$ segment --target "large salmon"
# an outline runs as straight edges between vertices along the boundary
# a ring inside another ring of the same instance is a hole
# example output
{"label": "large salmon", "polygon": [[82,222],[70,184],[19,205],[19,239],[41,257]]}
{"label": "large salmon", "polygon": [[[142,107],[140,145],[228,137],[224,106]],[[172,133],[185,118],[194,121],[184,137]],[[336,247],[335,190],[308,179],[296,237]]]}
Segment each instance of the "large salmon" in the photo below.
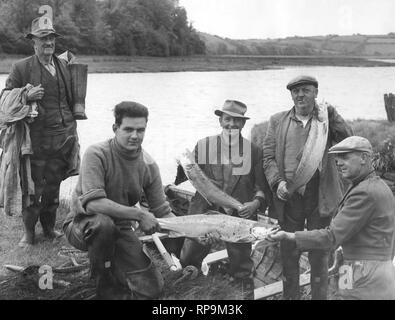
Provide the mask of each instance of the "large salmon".
{"label": "large salmon", "polygon": [[214,204],[224,208],[231,209],[240,210],[243,204],[220,189],[210,181],[210,180],[204,173],[195,161],[193,154],[187,149],[182,158],[177,159],[178,164],[182,166],[187,177],[190,181],[193,186],[202,196],[210,205]]}
{"label": "large salmon", "polygon": [[290,195],[301,187],[306,185],[319,167],[322,161],[327,142],[329,128],[327,104],[323,103],[324,104],[317,105],[318,111],[317,119],[312,119],[311,126],[308,137],[305,144],[300,162],[295,172],[293,179],[287,184],[287,188]]}
{"label": "large salmon", "polygon": [[178,237],[205,238],[208,236],[228,242],[241,243],[260,241],[266,240],[268,235],[274,231],[271,225],[263,224],[256,221],[240,218],[219,213],[215,211],[209,211],[208,214],[202,214],[182,216],[178,216],[167,218],[159,218],[157,219],[162,230],[168,232],[168,237]]}

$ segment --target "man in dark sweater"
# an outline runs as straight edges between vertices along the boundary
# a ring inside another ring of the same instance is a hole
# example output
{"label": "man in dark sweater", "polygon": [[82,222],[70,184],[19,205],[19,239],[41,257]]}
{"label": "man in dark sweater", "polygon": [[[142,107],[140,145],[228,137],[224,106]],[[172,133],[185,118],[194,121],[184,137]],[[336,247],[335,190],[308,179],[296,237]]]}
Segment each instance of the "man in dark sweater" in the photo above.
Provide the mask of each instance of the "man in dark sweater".
{"label": "man in dark sweater", "polygon": [[342,245],[344,261],[339,271],[339,285],[337,298],[344,299],[395,299],[395,271],[392,262],[394,255],[395,225],[395,199],[390,189],[374,172],[371,159],[372,149],[370,142],[364,138],[356,136],[352,136],[332,147],[328,152],[336,155],[336,161],[343,177],[351,181],[351,185],[345,194],[338,208],[337,213],[328,228],[308,231],[301,231],[293,233],[280,231],[270,237],[274,240],[283,240],[295,243],[299,250],[332,249]]}
{"label": "man in dark sweater", "polygon": [[[19,244],[20,247],[27,247],[35,243],[35,224],[40,220],[45,237],[52,239],[61,236],[59,232],[55,231],[56,213],[59,203],[59,190],[61,182],[71,176],[78,174],[80,161],[79,154],[79,146],[77,132],[77,124],[72,113],[73,99],[71,87],[71,77],[65,61],[59,59],[54,55],[55,49],[55,38],[59,36],[52,27],[52,22],[49,18],[45,18],[45,24],[42,17],[33,20],[31,33],[27,34],[26,38],[31,39],[34,46],[35,54],[14,64],[6,81],[6,90],[23,87],[30,83],[33,87],[27,92],[27,101],[38,103],[38,115],[29,126],[33,153],[30,158],[31,163],[31,177],[34,183],[34,197],[22,202],[31,204],[23,209],[24,235]],[[28,179],[26,175],[30,173],[22,173],[22,179]]]}
{"label": "man in dark sweater", "polygon": [[[119,104],[114,108],[115,123],[112,127],[116,137],[91,146],[86,150],[83,158],[78,182],[74,192],[72,209],[64,223],[64,230],[69,243],[79,249],[88,251],[91,265],[91,274],[96,280],[98,298],[106,299],[131,299],[158,298],[163,288],[163,278],[154,265],[148,253],[134,232],[136,220],[141,230],[148,234],[160,230],[156,217],[173,216],[164,194],[159,169],[156,163],[141,147],[148,119],[148,109],[139,103],[126,101]],[[146,197],[150,212],[143,211],[135,206],[140,201],[143,191]]]}

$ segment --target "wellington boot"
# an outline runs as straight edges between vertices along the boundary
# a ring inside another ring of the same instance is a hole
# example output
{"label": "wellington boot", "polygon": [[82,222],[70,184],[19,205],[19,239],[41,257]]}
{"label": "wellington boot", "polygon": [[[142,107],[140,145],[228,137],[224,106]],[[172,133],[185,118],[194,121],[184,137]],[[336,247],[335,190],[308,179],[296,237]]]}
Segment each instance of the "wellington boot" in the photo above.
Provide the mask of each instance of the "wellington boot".
{"label": "wellington boot", "polygon": [[25,232],[22,238],[18,244],[19,247],[22,248],[28,248],[34,245],[34,239],[35,237],[34,232]]}
{"label": "wellington boot", "polygon": [[44,237],[45,237],[51,240],[59,238],[63,236],[64,234],[60,232],[53,229],[51,230],[44,230]]}
{"label": "wellington boot", "polygon": [[20,247],[27,247],[33,245],[35,241],[35,226],[37,222],[39,214],[39,208],[34,206],[32,206],[23,210],[22,214],[23,218],[24,228],[24,235],[20,241],[18,245]]}
{"label": "wellington boot", "polygon": [[96,287],[97,299],[102,300],[131,300],[132,296],[127,288],[123,288],[118,284],[111,271],[109,270],[104,270],[99,273],[96,277]]}

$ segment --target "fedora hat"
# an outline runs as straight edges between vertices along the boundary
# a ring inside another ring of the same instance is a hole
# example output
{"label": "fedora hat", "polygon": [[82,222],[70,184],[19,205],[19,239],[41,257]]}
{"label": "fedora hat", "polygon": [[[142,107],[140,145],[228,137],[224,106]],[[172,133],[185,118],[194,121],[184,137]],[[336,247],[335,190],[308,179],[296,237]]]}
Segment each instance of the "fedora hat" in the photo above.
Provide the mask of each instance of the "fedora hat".
{"label": "fedora hat", "polygon": [[60,37],[60,34],[56,33],[55,29],[53,27],[52,20],[47,17],[43,18],[44,17],[38,17],[32,21],[31,30],[32,31],[25,36],[27,39],[31,39],[35,37],[41,38],[49,35],[52,34],[56,37]]}
{"label": "fedora hat", "polygon": [[243,103],[239,101],[233,100],[226,100],[221,110],[217,109],[214,113],[218,116],[220,116],[224,113],[233,117],[241,118],[246,119],[250,119],[249,117],[245,117],[244,115],[247,110],[247,106]]}

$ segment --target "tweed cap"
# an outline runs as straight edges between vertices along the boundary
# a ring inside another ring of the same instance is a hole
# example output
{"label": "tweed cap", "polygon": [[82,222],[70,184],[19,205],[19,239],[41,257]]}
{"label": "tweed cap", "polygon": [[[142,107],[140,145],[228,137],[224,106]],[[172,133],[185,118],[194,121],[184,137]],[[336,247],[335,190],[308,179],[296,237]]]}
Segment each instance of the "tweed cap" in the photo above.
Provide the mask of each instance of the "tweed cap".
{"label": "tweed cap", "polygon": [[373,151],[371,143],[365,138],[358,136],[352,136],[347,138],[330,148],[328,153],[345,153],[357,151],[364,152],[372,153]]}
{"label": "tweed cap", "polygon": [[220,116],[224,113],[236,118],[251,119],[248,117],[244,116],[244,115],[247,110],[247,106],[243,103],[239,101],[233,100],[226,100],[221,110],[215,110],[215,115]]}
{"label": "tweed cap", "polygon": [[300,85],[304,85],[308,84],[313,85],[317,88],[318,88],[318,82],[314,77],[306,75],[300,75],[295,78],[294,78],[288,83],[286,87],[288,90],[292,90],[295,87]]}

